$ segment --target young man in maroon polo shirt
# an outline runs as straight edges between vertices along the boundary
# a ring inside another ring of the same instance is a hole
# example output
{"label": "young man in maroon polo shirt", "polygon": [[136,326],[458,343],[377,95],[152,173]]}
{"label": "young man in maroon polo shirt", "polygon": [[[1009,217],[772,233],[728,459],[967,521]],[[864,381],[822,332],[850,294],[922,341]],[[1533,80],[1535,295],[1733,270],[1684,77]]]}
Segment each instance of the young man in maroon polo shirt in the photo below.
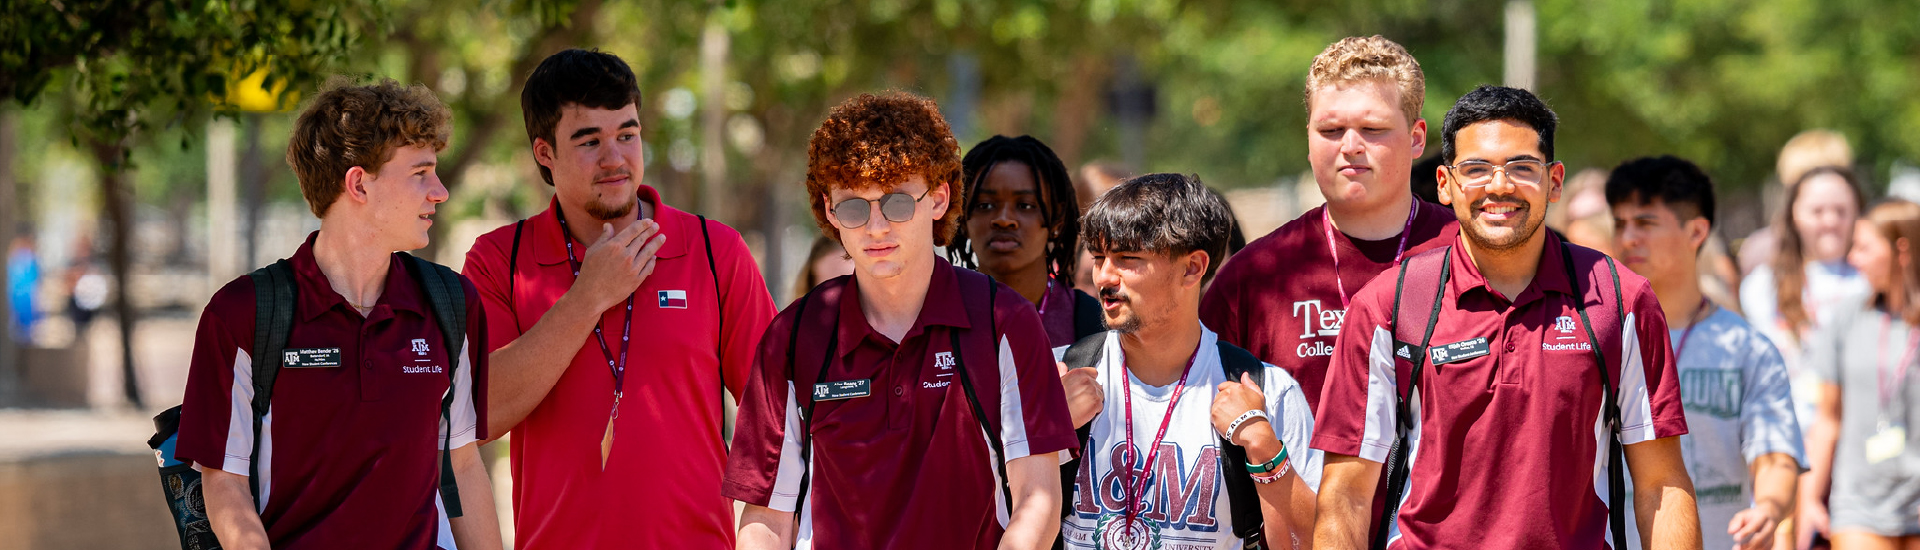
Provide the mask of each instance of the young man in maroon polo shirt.
{"label": "young man in maroon polo shirt", "polygon": [[775,310],[761,275],[740,235],[728,226],[667,206],[653,188],[641,184],[643,165],[637,81],[627,64],[616,56],[596,51],[568,50],[549,56],[529,76],[521,100],[535,162],[556,195],[547,210],[479,238],[464,264],[494,320],[489,335],[497,380],[489,394],[491,433],[511,433],[516,548],[534,550],[592,548],[724,548],[732,546],[732,505],[718,491],[727,448],[722,438],[724,394],[739,395],[758,339]]}
{"label": "young man in maroon polo shirt", "polygon": [[[472,285],[463,283],[467,309],[462,357],[449,357],[427,293],[396,252],[427,246],[431,214],[448,196],[435,171],[437,153],[447,145],[450,113],[428,89],[386,81],[372,85],[331,87],[317,96],[297,120],[286,156],[321,227],[290,259],[297,302],[284,352],[301,357],[278,368],[265,421],[255,434],[252,407],[256,307],[254,279],[245,275],[218,290],[201,316],[182,409],[177,456],[199,468],[208,516],[223,547],[230,549],[303,548],[455,548],[477,550],[501,547],[491,488],[476,448],[486,431],[487,362],[483,311]],[[464,514],[447,525],[438,492],[442,435],[447,435]],[[451,434],[442,434],[441,401],[451,391]],[[258,500],[249,487],[257,480]]]}
{"label": "young man in maroon polo shirt", "polygon": [[[1086,212],[1083,235],[1094,260],[1094,276],[1109,331],[1074,344],[1075,348],[1100,350],[1090,377],[1063,381],[1072,391],[1068,402],[1076,421],[1091,421],[1086,447],[1081,450],[1062,534],[1066,548],[1179,548],[1238,550],[1249,541],[1264,539],[1268,547],[1291,548],[1310,538],[1322,453],[1308,448],[1314,419],[1295,380],[1271,364],[1248,364],[1261,379],[1228,374],[1228,354],[1246,352],[1218,344],[1216,335],[1198,320],[1201,289],[1228,248],[1232,214],[1226,202],[1190,175],[1152,174],[1130,179],[1103,194]],[[1249,476],[1258,498],[1251,506],[1262,530],[1235,522],[1248,517],[1229,496],[1230,475]],[[1246,452],[1229,458],[1220,442],[1223,436]],[[1245,462],[1245,468],[1225,468],[1228,459]]]}
{"label": "young man in maroon polo shirt", "polygon": [[897,92],[879,96],[863,94],[836,106],[810,139],[807,190],[817,224],[852,254],[856,273],[827,281],[783,311],[766,331],[742,405],[723,494],[747,504],[740,525],[740,549],[834,548],[1033,549],[1049,547],[1060,528],[1059,453],[1075,443],[1047,336],[1032,305],[1009,287],[935,257],[933,248],[951,239],[964,195],[958,146],[932,100]]}
{"label": "young man in maroon polo shirt", "polygon": [[1250,244],[1224,265],[1201,302],[1202,320],[1224,340],[1246,349],[1262,360],[1281,367],[1300,381],[1310,407],[1318,407],[1326,367],[1351,296],[1380,272],[1397,264],[1404,257],[1449,243],[1457,226],[1453,216],[1444,207],[1418,200],[1409,189],[1413,163],[1423,152],[1428,132],[1421,114],[1424,97],[1424,77],[1418,62],[1401,46],[1378,35],[1346,38],[1329,46],[1313,60],[1306,86],[1308,154],[1314,176],[1327,202]]}
{"label": "young man in maroon polo shirt", "polygon": [[[1448,113],[1443,127],[1439,198],[1453,207],[1461,231],[1449,247],[1418,255],[1379,276],[1357,294],[1338,340],[1316,420],[1313,446],[1327,453],[1315,532],[1316,547],[1340,550],[1367,547],[1375,493],[1399,429],[1398,398],[1409,399],[1409,477],[1395,515],[1386,518],[1385,547],[1403,549],[1456,547],[1597,549],[1625,545],[1610,532],[1610,447],[1617,428],[1639,513],[1638,528],[1653,549],[1699,549],[1701,541],[1693,494],[1677,438],[1687,431],[1664,314],[1648,282],[1590,249],[1565,244],[1559,236],[1541,229],[1548,204],[1559,199],[1565,169],[1552,159],[1556,114],[1525,89],[1484,86],[1462,97]],[[1610,428],[1604,405],[1609,386],[1615,390],[1619,423]],[[1395,322],[1411,325],[1413,336],[1402,339]],[[1440,306],[1430,322],[1412,320],[1428,316],[1436,299]],[[1411,396],[1402,388],[1415,379]]]}

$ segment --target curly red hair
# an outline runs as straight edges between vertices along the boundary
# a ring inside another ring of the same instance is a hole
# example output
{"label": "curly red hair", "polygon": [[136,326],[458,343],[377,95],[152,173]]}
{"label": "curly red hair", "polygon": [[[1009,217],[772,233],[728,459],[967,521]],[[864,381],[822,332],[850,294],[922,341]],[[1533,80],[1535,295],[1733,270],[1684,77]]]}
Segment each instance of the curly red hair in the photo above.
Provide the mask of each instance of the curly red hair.
{"label": "curly red hair", "polygon": [[946,247],[957,226],[965,193],[961,177],[962,168],[959,145],[933,100],[913,94],[895,91],[879,95],[861,94],[836,106],[809,139],[807,181],[810,208],[824,235],[839,241],[839,229],[827,219],[825,198],[832,189],[862,190],[877,187],[888,194],[915,174],[921,175],[931,187],[946,182],[950,199],[945,215],[933,223],[934,243]]}

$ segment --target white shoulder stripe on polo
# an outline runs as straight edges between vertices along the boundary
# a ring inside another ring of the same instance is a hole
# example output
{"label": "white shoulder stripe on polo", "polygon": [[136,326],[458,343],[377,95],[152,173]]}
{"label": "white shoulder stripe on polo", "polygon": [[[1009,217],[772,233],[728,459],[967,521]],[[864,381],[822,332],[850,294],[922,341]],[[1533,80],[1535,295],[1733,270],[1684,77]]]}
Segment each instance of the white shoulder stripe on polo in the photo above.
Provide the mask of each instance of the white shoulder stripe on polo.
{"label": "white shoulder stripe on polo", "polygon": [[274,410],[270,402],[267,414],[263,417],[261,429],[261,442],[259,448],[258,482],[259,494],[256,500],[257,511],[263,514],[270,499],[272,484],[273,445],[272,428]]}
{"label": "white shoulder stripe on polo", "polygon": [[1647,384],[1646,363],[1638,337],[1637,322],[1638,315],[1631,312],[1625,315],[1621,328],[1621,339],[1622,343],[1618,392],[1617,396],[1621,417],[1621,440],[1623,445],[1639,443],[1657,438],[1650,401],[1650,390]]}
{"label": "white shoulder stripe on polo", "polygon": [[252,447],[254,440],[251,403],[255,394],[252,379],[251,355],[245,349],[236,349],[233,365],[233,381],[229,395],[229,427],[225,442],[224,457],[221,470],[243,476],[251,475]]}
{"label": "white shoulder stripe on polo", "polygon": [[[800,440],[803,430],[801,424],[794,384],[790,380],[787,384],[787,396],[785,412],[785,426],[782,446],[778,454],[778,466],[768,505],[772,509],[784,512],[794,512],[799,495],[799,485],[804,471],[811,465],[801,463]],[[813,500],[810,494],[807,501]]]}
{"label": "white shoulder stripe on polo", "polygon": [[1369,345],[1368,364],[1368,378],[1364,429],[1358,456],[1363,459],[1380,463],[1386,462],[1396,435],[1397,423],[1397,372],[1393,355],[1393,332],[1384,326],[1376,326]]}
{"label": "white shoulder stripe on polo", "polygon": [[[1011,341],[1004,335],[1000,335],[997,347],[999,352],[996,358],[1000,405],[999,409],[1000,436],[1004,449],[1004,454],[988,464],[994,484],[995,513],[1001,527],[1005,528],[1010,522],[1010,502],[1006,502],[1006,495],[999,489],[1005,481],[1001,479],[998,464],[1031,456],[1019,379],[1019,367],[1013,355]],[[989,439],[986,444],[990,455],[994,452]]]}
{"label": "white shoulder stripe on polo", "polygon": [[[459,363],[448,391],[453,392],[453,401],[447,422],[435,421],[441,427],[436,435],[445,436],[449,424],[453,427],[454,431],[448,444],[449,448],[456,449],[477,441],[477,411],[473,396],[472,357],[477,351],[468,346],[469,340],[463,337],[461,347],[463,352],[458,359]],[[436,439],[434,443],[437,449],[441,440]]]}
{"label": "white shoulder stripe on polo", "polygon": [[[1615,504],[1610,502],[1609,471],[1609,450],[1610,438],[1605,421],[1605,410],[1596,411],[1592,426],[1595,448],[1593,459],[1593,475],[1591,482],[1595,497],[1603,504],[1602,510],[1608,510]],[[1609,548],[1618,548],[1619,544],[1612,540],[1612,531],[1608,529],[1605,535]]]}

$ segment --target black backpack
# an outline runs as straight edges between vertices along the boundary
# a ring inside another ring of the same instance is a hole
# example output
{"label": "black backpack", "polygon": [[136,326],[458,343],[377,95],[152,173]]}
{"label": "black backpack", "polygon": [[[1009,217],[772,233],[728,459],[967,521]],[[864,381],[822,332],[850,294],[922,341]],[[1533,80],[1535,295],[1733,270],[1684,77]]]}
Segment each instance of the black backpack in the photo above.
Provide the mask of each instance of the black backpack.
{"label": "black backpack", "polygon": [[[1229,511],[1234,527],[1233,534],[1242,540],[1244,550],[1260,550],[1264,548],[1264,520],[1256,485],[1247,469],[1248,460],[1245,449],[1224,438],[1218,438],[1221,472],[1229,502]],[[1243,373],[1255,384],[1264,388],[1264,364],[1249,352],[1223,340],[1215,340],[1227,380],[1239,380]],[[1071,517],[1075,482],[1081,462],[1087,458],[1091,429],[1090,424],[1076,428],[1079,456],[1061,466],[1062,496],[1062,518]],[[1105,330],[1077,340],[1067,349],[1063,361],[1068,368],[1094,367],[1102,360],[1107,335]],[[1064,536],[1055,538],[1055,549],[1064,548]],[[1274,419],[1276,433],[1278,419]]]}
{"label": "black backpack", "polygon": [[[295,274],[290,263],[284,259],[250,273],[255,289],[255,335],[251,350],[254,396],[251,404],[254,439],[251,455],[258,455],[263,420],[268,411],[277,375],[283,364],[282,351],[288,340],[297,303]],[[403,252],[398,255],[414,279],[420,283],[428,297],[449,358],[449,390],[442,399],[440,417],[449,426],[442,439],[438,490],[449,519],[464,515],[450,458],[451,413],[454,379],[460,360],[466,325],[466,298],[460,276],[450,269]],[[201,473],[174,458],[181,406],[175,406],[154,417],[156,432],[148,442],[160,460],[161,485],[177,528],[183,550],[207,550],[221,547],[209,524],[201,487]],[[259,493],[258,461],[252,461],[249,478],[250,490],[257,503]]]}
{"label": "black backpack", "polygon": [[1083,291],[1074,288],[1071,293],[1074,298],[1073,307],[1074,337],[1076,342],[1094,334],[1103,334],[1107,331],[1102,306],[1098,299]]}
{"label": "black backpack", "polygon": [[[787,378],[797,384],[799,371],[796,354],[803,324],[837,330],[840,307],[838,300],[851,299],[843,293],[847,286],[822,283],[791,305],[795,312],[785,356]],[[988,439],[999,476],[1003,501],[1011,508],[1013,502],[1007,476],[1004,446],[998,424],[981,404],[964,356],[960,331],[949,330],[956,374],[974,417]],[[986,308],[967,307],[967,313],[974,326],[988,327],[985,336],[991,340],[996,363],[1001,335],[998,331],[994,315],[998,284],[989,276],[961,268],[954,268],[962,296],[975,296],[984,291]],[[805,400],[801,405],[801,439],[799,446],[803,468],[794,509],[798,513],[805,510],[804,503],[809,490],[811,473],[812,423],[816,403],[813,391],[797,391],[794,397]],[[808,323],[805,314],[809,303],[827,286],[843,291],[833,300],[821,299],[826,310],[832,312],[831,321],[824,323]],[[837,356],[838,337],[825,337],[825,353],[815,375],[815,388],[826,384],[828,371]],[[981,280],[984,288],[969,288],[969,279]],[[967,304],[980,303],[966,299]],[[975,337],[972,330],[966,337]]]}
{"label": "black backpack", "polygon": [[[1396,391],[1396,431],[1385,468],[1384,489],[1384,508],[1375,525],[1375,531],[1370,548],[1384,550],[1409,482],[1410,473],[1408,437],[1412,422],[1411,397],[1420,382],[1424,366],[1432,360],[1429,345],[1442,308],[1442,294],[1451,275],[1450,245],[1411,257],[1404,261],[1396,282],[1393,309],[1391,315],[1394,338],[1393,355],[1412,364],[1410,382],[1404,392]],[[1616,548],[1626,543],[1624,466],[1620,434],[1621,422],[1615,387],[1609,375],[1602,342],[1593,331],[1572,259],[1572,249],[1562,240],[1561,249],[1565,272],[1574,291],[1578,311],[1594,354],[1600,365],[1599,374],[1603,388],[1603,420],[1611,436],[1609,444],[1609,524]],[[1612,275],[1614,304],[1623,311],[1616,319],[1625,320],[1618,269],[1611,258],[1603,256]],[[1412,290],[1413,300],[1402,300],[1408,290]],[[1409,271],[1416,274],[1409,289]],[[1402,318],[1413,322],[1403,324]]]}

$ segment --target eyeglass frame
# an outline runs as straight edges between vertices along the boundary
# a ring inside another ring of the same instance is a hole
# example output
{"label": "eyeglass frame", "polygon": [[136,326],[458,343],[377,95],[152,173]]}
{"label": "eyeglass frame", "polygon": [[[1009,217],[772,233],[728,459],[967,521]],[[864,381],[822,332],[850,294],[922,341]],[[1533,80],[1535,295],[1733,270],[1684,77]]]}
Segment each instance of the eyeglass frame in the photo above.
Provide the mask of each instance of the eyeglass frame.
{"label": "eyeglass frame", "polygon": [[[843,229],[857,229],[863,227],[872,222],[874,209],[880,210],[880,216],[892,223],[903,223],[913,220],[919,203],[929,196],[935,187],[930,184],[927,190],[918,197],[913,197],[910,193],[898,191],[884,194],[878,199],[868,199],[861,197],[851,197],[828,206],[826,210],[833,215],[835,223]],[[904,219],[895,219],[886,215],[884,200],[897,195],[909,198],[915,207],[907,213]],[[846,224],[847,218],[838,212],[839,208],[855,201],[861,201],[865,207],[861,210],[866,214],[866,219],[857,224],[850,225]]]}
{"label": "eyeglass frame", "polygon": [[[1499,164],[1480,160],[1471,160],[1453,164],[1442,164],[1455,179],[1459,180],[1458,185],[1465,189],[1480,189],[1492,184],[1495,176],[1503,176],[1511,183],[1517,186],[1539,186],[1551,177],[1551,171],[1554,166],[1564,165],[1561,161],[1546,161],[1522,158]],[[1476,184],[1469,183],[1466,178],[1458,174],[1457,169],[1461,164],[1477,163],[1486,165],[1494,169],[1494,174],[1487,176],[1484,182]],[[1541,174],[1539,179],[1535,181],[1526,181],[1513,178],[1507,167],[1516,163],[1541,163]]]}

